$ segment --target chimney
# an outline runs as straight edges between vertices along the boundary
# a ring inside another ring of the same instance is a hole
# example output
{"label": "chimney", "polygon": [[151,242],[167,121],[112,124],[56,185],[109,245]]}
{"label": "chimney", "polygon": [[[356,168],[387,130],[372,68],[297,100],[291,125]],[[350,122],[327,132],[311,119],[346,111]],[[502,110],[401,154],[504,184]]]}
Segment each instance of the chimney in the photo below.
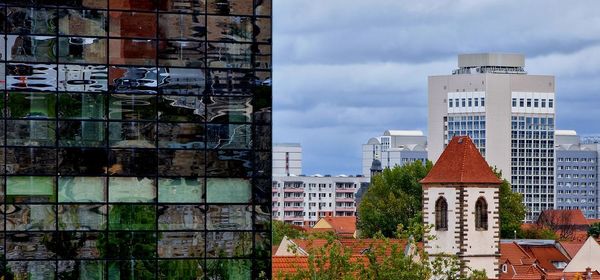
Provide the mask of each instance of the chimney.
{"label": "chimney", "polygon": [[590,267],[587,267],[586,270],[586,280],[592,280],[592,272]]}

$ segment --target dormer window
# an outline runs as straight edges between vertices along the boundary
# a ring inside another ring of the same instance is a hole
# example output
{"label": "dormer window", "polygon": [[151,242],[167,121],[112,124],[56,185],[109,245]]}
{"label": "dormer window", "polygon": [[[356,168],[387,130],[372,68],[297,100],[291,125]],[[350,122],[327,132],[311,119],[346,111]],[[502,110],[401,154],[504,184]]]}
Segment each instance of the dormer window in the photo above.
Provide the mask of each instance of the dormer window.
{"label": "dormer window", "polygon": [[445,199],[446,198],[441,197],[436,201],[435,208],[435,229],[438,231],[446,231],[448,228],[448,205]]}
{"label": "dormer window", "polygon": [[488,218],[487,203],[483,197],[480,197],[477,201],[475,207],[475,224],[476,230],[488,230]]}

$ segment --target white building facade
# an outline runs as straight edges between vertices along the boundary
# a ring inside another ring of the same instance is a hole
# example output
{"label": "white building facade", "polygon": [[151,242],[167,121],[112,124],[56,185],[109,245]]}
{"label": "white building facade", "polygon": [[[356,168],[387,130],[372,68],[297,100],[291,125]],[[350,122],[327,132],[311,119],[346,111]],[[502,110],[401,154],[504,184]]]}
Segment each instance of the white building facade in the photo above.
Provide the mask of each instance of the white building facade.
{"label": "white building facade", "polygon": [[423,162],[427,161],[427,138],[422,131],[414,130],[386,130],[383,135],[369,139],[367,143],[362,145],[362,175],[369,178],[371,173],[370,169],[374,159],[380,160],[383,168],[391,168],[399,164],[399,166],[419,160]]}
{"label": "white building facade", "polygon": [[288,175],[286,176],[295,175],[302,175],[302,146],[298,143],[274,143],[272,149],[272,174],[275,176]]}
{"label": "white building facade", "polygon": [[356,193],[362,187],[366,187],[369,183],[369,178],[363,177],[355,177],[342,175],[333,177],[327,176],[316,175],[314,176],[273,176],[272,196],[273,219],[300,226],[311,227],[322,217],[339,216],[355,216],[357,211],[356,206]]}
{"label": "white building facade", "polygon": [[430,76],[428,80],[428,100],[429,106],[428,132],[428,158],[435,162],[451,138],[456,135],[469,135],[488,163],[502,171],[503,177],[511,182],[513,190],[523,194],[525,204],[528,210],[526,221],[534,221],[542,210],[554,208],[555,195],[554,182],[554,147],[555,95],[554,76],[544,75],[528,75],[524,69],[524,56],[517,54],[468,54],[458,56],[458,68],[452,75]]}

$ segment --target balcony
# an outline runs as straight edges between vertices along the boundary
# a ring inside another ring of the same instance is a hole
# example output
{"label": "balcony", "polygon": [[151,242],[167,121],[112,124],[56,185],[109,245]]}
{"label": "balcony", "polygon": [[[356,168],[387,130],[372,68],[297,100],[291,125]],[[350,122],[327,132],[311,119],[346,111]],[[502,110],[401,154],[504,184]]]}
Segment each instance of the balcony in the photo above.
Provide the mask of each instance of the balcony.
{"label": "balcony", "polygon": [[304,201],[304,197],[284,197],[284,202],[302,202]]}
{"label": "balcony", "polygon": [[304,216],[284,216],[283,220],[286,221],[302,221],[304,220]]}
{"label": "balcony", "polygon": [[356,188],[337,188],[334,190],[338,193],[354,193],[356,192]]}
{"label": "balcony", "polygon": [[284,206],[284,211],[304,211],[304,207],[300,206]]}
{"label": "balcony", "polygon": [[285,193],[303,193],[304,191],[304,189],[302,188],[284,188],[283,191]]}
{"label": "balcony", "polygon": [[336,197],[335,200],[337,202],[354,202],[355,200],[355,198],[351,197],[353,198],[341,197]]}

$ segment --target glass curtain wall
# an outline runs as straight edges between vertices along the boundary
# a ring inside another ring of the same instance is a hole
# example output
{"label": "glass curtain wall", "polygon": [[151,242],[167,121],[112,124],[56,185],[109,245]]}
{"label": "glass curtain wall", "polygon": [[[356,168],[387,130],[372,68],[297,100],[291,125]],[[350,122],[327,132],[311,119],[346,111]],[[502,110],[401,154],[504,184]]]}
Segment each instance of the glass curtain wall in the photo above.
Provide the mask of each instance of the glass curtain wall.
{"label": "glass curtain wall", "polygon": [[0,271],[6,279],[258,279],[270,277],[271,215],[271,0],[5,0],[0,5],[0,89],[4,94],[0,99],[0,185]]}

